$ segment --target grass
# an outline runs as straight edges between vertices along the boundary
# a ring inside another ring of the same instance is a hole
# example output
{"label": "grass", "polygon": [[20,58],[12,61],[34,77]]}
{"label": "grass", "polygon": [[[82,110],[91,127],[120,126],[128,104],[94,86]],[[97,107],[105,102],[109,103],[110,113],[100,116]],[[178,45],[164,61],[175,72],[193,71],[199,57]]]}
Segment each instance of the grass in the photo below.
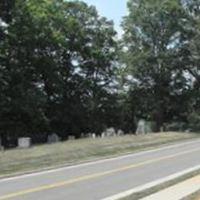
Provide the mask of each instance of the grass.
{"label": "grass", "polygon": [[41,170],[47,168],[52,168],[65,165],[70,165],[93,160],[115,156],[129,153],[157,147],[161,145],[173,143],[177,141],[181,141],[185,140],[199,137],[199,134],[185,133],[171,133],[161,133],[137,136],[133,135],[127,135],[122,137],[118,137],[91,139],[83,139],[71,141],[68,141],[50,145],[45,145],[35,146],[29,149],[17,149],[5,151],[0,152],[0,178],[13,175],[20,174]]}
{"label": "grass", "polygon": [[200,200],[200,191],[197,191],[197,192],[191,195],[190,195],[187,197],[181,200]]}
{"label": "grass", "polygon": [[[122,199],[123,200],[138,200],[160,191],[169,187],[177,184],[188,179],[196,176],[200,174],[200,170],[199,170],[192,172],[175,179],[159,185],[143,191],[142,192],[134,193],[134,194]],[[199,197],[200,197],[200,192],[198,193],[196,193],[186,198],[183,199],[186,200],[199,200],[200,198],[196,198]]]}

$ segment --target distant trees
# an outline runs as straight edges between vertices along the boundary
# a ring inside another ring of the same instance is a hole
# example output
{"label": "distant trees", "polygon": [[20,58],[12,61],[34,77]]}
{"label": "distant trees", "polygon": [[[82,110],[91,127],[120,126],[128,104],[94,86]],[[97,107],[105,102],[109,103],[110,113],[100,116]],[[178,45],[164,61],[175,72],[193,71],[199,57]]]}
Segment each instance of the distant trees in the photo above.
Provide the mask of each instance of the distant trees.
{"label": "distant trees", "polygon": [[[90,7],[81,2],[51,1],[44,0],[34,1],[35,0],[26,1],[16,0],[12,12],[12,18],[9,22],[4,39],[1,45],[1,74],[0,79],[1,83],[0,116],[0,133],[15,136],[46,133],[55,131],[66,138],[68,134],[74,134],[78,137],[82,132],[93,131],[100,131],[111,120],[106,117],[107,111],[113,107],[109,102],[112,97],[110,86],[115,69],[117,42],[115,37],[116,33],[113,28],[113,23],[105,18],[100,17],[94,7]],[[7,5],[1,9],[7,10]],[[7,23],[2,15],[1,19]]]}
{"label": "distant trees", "polygon": [[56,132],[64,139],[73,134],[78,137],[83,133],[93,132],[100,134],[105,128],[110,126],[123,129],[127,132],[134,132],[136,128],[136,123],[139,118],[143,118],[156,122],[156,132],[167,124],[175,121],[193,124],[187,127],[192,127],[199,120],[200,110],[200,69],[199,65],[200,57],[199,41],[200,37],[200,28],[199,5],[198,1],[172,0],[128,0],[129,13],[124,19],[122,25],[125,32],[121,41],[117,40],[116,33],[113,27],[113,22],[99,16],[96,8],[79,1],[49,0],[11,0],[7,1],[1,0],[0,6],[0,133],[4,140],[21,136],[30,136],[34,138],[45,137],[48,133]]}
{"label": "distant trees", "polygon": [[[195,97],[193,96],[195,92],[194,88],[198,82],[199,73],[198,60],[199,55],[196,53],[198,44],[196,40],[199,30],[199,6],[197,1],[191,1],[169,0],[165,1],[159,0],[145,1],[129,0],[128,5],[129,11],[129,15],[124,19],[123,26],[125,33],[123,38],[124,46],[124,60],[128,70],[128,75],[133,77],[130,86],[130,92],[136,95],[135,103],[139,101],[138,105],[140,110],[139,117],[148,118],[156,122],[156,130],[159,131],[162,126],[175,118],[179,120],[186,120],[190,106],[191,101],[196,102],[193,104],[197,105],[197,100],[200,94],[198,90]],[[196,79],[193,81],[191,76]]]}

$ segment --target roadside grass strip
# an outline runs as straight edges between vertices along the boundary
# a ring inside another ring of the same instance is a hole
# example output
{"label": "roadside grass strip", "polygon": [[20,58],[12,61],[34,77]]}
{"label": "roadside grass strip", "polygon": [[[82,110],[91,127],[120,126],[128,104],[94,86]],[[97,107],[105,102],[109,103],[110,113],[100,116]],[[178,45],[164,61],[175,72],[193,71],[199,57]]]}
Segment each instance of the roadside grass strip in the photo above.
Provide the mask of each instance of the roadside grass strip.
{"label": "roadside grass strip", "polygon": [[101,138],[93,139],[81,139],[73,141],[68,141],[50,145],[43,145],[33,146],[32,148],[24,150],[22,149],[17,149],[5,151],[0,152],[0,178],[2,178],[24,174],[31,173],[43,170],[47,170],[88,162],[106,158],[111,158],[114,156],[119,156],[137,152],[156,148],[165,145],[200,138],[200,134],[190,133],[185,133],[169,132],[167,133],[155,133],[144,135],[134,136],[136,135],[127,135],[120,137]]}
{"label": "roadside grass strip", "polygon": [[[190,179],[191,177],[195,177],[199,175],[200,173],[200,165],[193,167],[182,171],[171,175],[152,182],[146,184],[120,193],[106,198],[102,200],[139,200],[146,197],[151,196],[151,195],[170,187],[175,185],[186,180]],[[190,198],[186,198],[186,200],[191,200]],[[200,198],[198,199],[195,198],[194,200],[200,200]],[[195,197],[197,196],[196,194]]]}
{"label": "roadside grass strip", "polygon": [[182,199],[183,200],[200,200],[200,190],[198,190],[198,191]]}
{"label": "roadside grass strip", "polygon": [[194,177],[182,182],[170,187],[160,191],[161,192],[156,193],[141,199],[142,200],[178,200],[183,199],[183,198],[196,192],[199,190],[200,190],[200,175]]}

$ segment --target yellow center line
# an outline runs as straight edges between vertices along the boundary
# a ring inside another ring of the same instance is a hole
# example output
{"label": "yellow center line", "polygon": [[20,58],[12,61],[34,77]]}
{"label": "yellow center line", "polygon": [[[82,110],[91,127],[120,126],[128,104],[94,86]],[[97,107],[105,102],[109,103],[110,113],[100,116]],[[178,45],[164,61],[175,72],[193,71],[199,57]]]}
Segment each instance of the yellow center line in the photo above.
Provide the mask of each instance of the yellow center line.
{"label": "yellow center line", "polygon": [[76,183],[93,179],[102,177],[107,175],[111,175],[115,173],[121,172],[136,168],[150,164],[151,164],[165,160],[171,159],[176,157],[179,156],[195,152],[200,151],[200,148],[196,148],[196,149],[185,151],[171,155],[154,159],[149,160],[135,164],[129,165],[119,168],[102,172],[97,173],[80,177],[74,178],[70,180],[59,182],[58,182],[54,184],[45,185],[34,188],[24,190],[17,192],[12,193],[2,196],[0,196],[0,200],[6,200],[21,196],[33,193],[42,191],[47,190],[53,189],[65,186],[68,186]]}

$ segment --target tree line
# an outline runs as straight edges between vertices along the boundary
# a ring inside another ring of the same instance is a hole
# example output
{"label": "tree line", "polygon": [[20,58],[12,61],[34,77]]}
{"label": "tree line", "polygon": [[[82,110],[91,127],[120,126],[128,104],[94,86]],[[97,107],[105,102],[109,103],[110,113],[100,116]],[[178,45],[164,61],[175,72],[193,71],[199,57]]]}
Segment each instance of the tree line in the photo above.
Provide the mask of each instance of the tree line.
{"label": "tree line", "polygon": [[50,133],[55,132],[65,139],[71,134],[77,137],[94,131],[98,136],[106,127],[114,127],[129,132],[135,132],[137,121],[142,118],[153,122],[155,132],[164,129],[190,129],[194,131],[200,130],[200,65],[200,2],[193,0],[129,0],[127,4],[129,14],[123,18],[122,26],[124,31],[122,38],[118,38],[113,22],[99,15],[95,7],[81,1],[47,0],[1,0],[0,5],[0,135],[5,143],[22,136],[30,136],[39,142]]}

